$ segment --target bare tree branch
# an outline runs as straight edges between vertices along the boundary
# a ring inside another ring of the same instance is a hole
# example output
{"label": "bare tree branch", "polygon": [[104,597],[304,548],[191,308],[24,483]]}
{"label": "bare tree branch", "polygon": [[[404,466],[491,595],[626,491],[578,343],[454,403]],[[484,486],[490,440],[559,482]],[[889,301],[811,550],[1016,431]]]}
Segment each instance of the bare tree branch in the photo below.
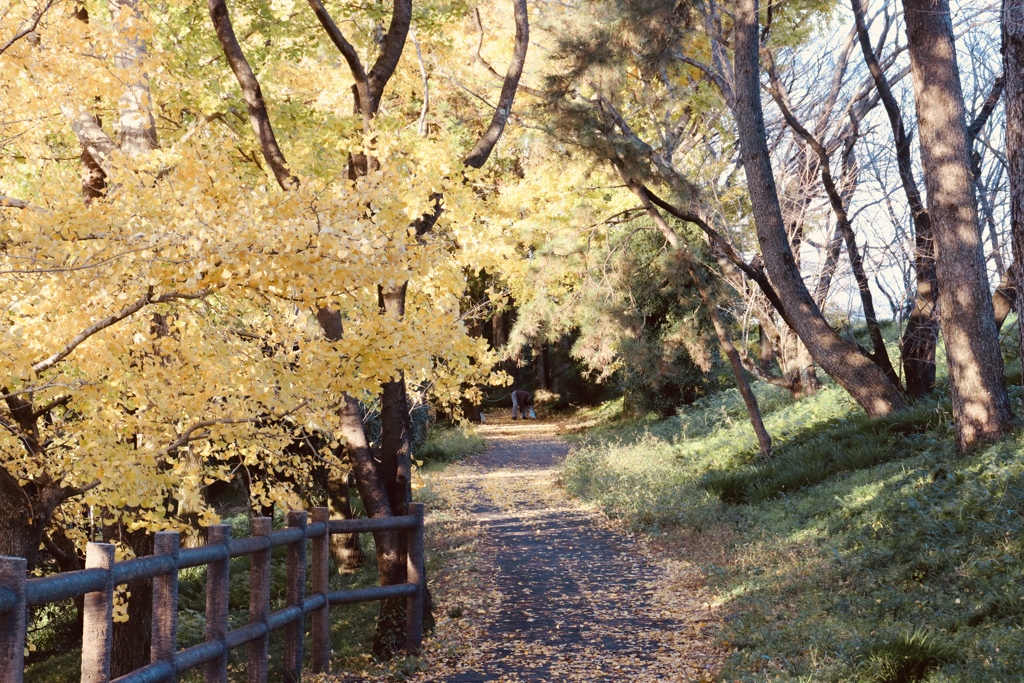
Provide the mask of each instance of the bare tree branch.
{"label": "bare tree branch", "polygon": [[419,43],[414,33],[410,33],[416,51],[423,87],[423,103],[420,116],[418,122],[418,134],[425,137],[428,133],[427,120],[430,104],[429,87],[429,77]]}
{"label": "bare tree branch", "polygon": [[[808,144],[817,156],[820,176],[836,218],[837,228],[842,234],[846,243],[848,255],[857,282],[868,331],[872,341],[873,351],[868,355],[886,374],[895,386],[900,387],[899,376],[892,364],[879,326],[867,277],[863,267],[863,260],[856,245],[856,239],[843,197],[832,174],[829,155],[823,144],[797,120],[789,105],[789,98],[778,76],[771,52],[766,50],[766,63],[770,86],[769,91],[790,127]],[[852,142],[858,134],[855,121],[845,157],[852,157]],[[848,163],[847,171],[852,167]]]}
{"label": "bare tree branch", "polygon": [[981,109],[969,125],[967,131],[969,141],[973,143],[973,141],[978,135],[987,123],[1004,91],[1005,79],[1003,75],[999,75],[994,81],[991,89]]}
{"label": "bare tree branch", "polygon": [[212,112],[214,113],[204,115],[195,121],[185,134],[175,143],[177,147],[182,147],[186,143],[197,133],[202,130],[205,126],[214,121],[225,119],[225,114],[221,112]]}

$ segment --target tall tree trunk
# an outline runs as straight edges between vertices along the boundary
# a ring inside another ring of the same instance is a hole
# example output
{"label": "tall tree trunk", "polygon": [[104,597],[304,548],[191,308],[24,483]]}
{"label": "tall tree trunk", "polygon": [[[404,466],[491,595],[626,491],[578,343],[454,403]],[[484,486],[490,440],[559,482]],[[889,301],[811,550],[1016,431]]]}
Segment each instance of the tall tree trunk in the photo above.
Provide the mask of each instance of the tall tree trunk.
{"label": "tall tree trunk", "polygon": [[[379,471],[387,491],[393,515],[406,515],[411,500],[412,427],[404,373],[399,373],[399,377],[383,384],[381,396],[381,446],[379,452]],[[382,600],[374,641],[374,651],[378,654],[389,654],[404,647],[404,636],[406,605],[404,599]],[[407,282],[390,289],[378,288],[380,313],[398,324],[404,317]],[[402,560],[393,578],[392,583],[403,583],[406,579],[405,555],[405,536],[399,539],[399,553]]]}
{"label": "tall tree trunk", "polygon": [[549,343],[545,342],[543,345],[542,350],[545,371],[544,376],[544,388],[549,391],[553,391],[553,377],[551,357],[551,348]]}
{"label": "tall tree trunk", "polygon": [[[84,556],[79,556],[79,550],[74,541],[69,538],[62,527],[54,525],[48,533],[44,535],[42,541],[47,551],[54,559],[61,573],[79,571],[84,568]],[[74,599],[76,610],[75,632],[79,638],[82,633],[84,618],[84,596],[80,596]]]}
{"label": "tall tree trunk", "polygon": [[0,517],[3,521],[0,525],[0,556],[19,557],[26,558],[29,571],[34,570],[38,563],[39,548],[43,540],[43,535],[56,507],[44,504],[46,490],[41,497],[36,493],[34,484],[21,485],[5,468],[0,467]]}
{"label": "tall tree trunk", "polygon": [[900,108],[892,92],[887,79],[875,55],[866,23],[862,0],[850,0],[863,55],[887,113],[894,138],[899,174],[913,219],[915,235],[914,261],[916,278],[914,304],[901,340],[901,351],[907,395],[915,398],[931,393],[935,386],[936,368],[935,358],[939,327],[937,311],[938,291],[935,269],[935,254],[931,220],[922,200],[913,172],[910,137],[906,132]]}
{"label": "tall tree trunk", "polygon": [[[40,545],[58,507],[79,491],[65,487],[44,473],[29,481],[21,482],[4,467],[0,465],[0,555],[26,558],[29,572],[37,567]],[[6,388],[0,386],[0,395],[14,424],[7,426],[16,432],[29,460],[42,461],[46,458],[45,444],[42,440],[39,428],[39,421],[44,415],[33,402],[30,395],[27,399],[19,395],[11,395]]]}
{"label": "tall tree trunk", "polygon": [[767,332],[763,323],[758,326],[759,360],[759,366],[762,373],[766,375],[771,374],[775,354],[770,336]]}
{"label": "tall tree trunk", "polygon": [[1018,347],[1019,357],[1024,363],[1024,323],[1019,319],[1020,311],[1024,310],[1024,227],[1024,0],[1003,0],[1002,17],[1002,45],[1005,81],[1006,150],[1009,169],[1011,238],[1012,242],[1013,270],[1012,282],[1016,285],[1016,309],[1018,313]]}
{"label": "tall tree trunk", "polygon": [[[327,494],[328,506],[332,518],[350,519],[354,517],[350,500],[350,491],[356,485],[351,471],[333,467],[325,467],[320,474],[323,487]],[[363,554],[359,534],[333,534],[330,539],[330,552],[340,572],[345,573],[357,570],[363,564]]]}
{"label": "tall tree trunk", "polygon": [[[411,497],[412,427],[404,374],[400,372],[398,377],[384,384],[381,397],[381,417],[382,429],[380,455],[380,469],[382,478],[387,486],[392,509],[396,515],[405,515]],[[378,288],[381,313],[397,324],[404,318],[407,282],[390,289]]]}
{"label": "tall tree trunk", "polygon": [[534,345],[533,349],[534,353],[536,380],[536,385],[538,389],[551,390],[551,380],[548,356],[549,356],[548,345],[546,342],[541,342]]}
{"label": "tall tree trunk", "polygon": [[[128,593],[127,602],[127,621],[114,623],[111,656],[111,677],[115,678],[125,675],[150,663],[151,628],[149,628],[152,617],[152,583],[149,579],[127,583],[126,588]],[[153,538],[151,533],[145,530],[128,531],[122,521],[114,526],[104,528],[104,542],[118,541],[133,551],[136,557],[152,556],[153,548]]]}
{"label": "tall tree trunk", "polygon": [[125,89],[118,102],[119,114],[119,148],[129,158],[157,148],[157,137],[148,78],[143,69],[146,55],[146,46],[142,37],[146,30],[146,20],[138,5],[138,0],[110,0],[109,8],[118,37],[119,46],[114,58],[115,65],[124,75]]}
{"label": "tall tree trunk", "polygon": [[[360,497],[370,517],[383,517],[406,513],[408,499],[405,486],[396,486],[402,438],[399,431],[398,450],[385,457],[383,442],[380,462],[375,458],[366,437],[361,408],[357,400],[345,393],[338,410],[342,439],[346,445]],[[381,586],[404,583],[406,579],[405,551],[401,534],[394,532],[379,532],[374,535]],[[381,654],[390,654],[404,645],[404,600],[383,601],[373,649]],[[322,308],[317,311],[317,319],[328,340],[340,341],[344,335],[339,311]],[[333,500],[349,495],[347,473],[344,481],[335,473],[329,476],[328,497]],[[386,414],[382,411],[382,440],[387,441],[387,448],[396,449],[395,435],[389,435],[395,413],[393,406]],[[393,388],[391,394],[384,398],[382,406],[394,398],[396,392]],[[404,404],[404,382],[401,394]]]}
{"label": "tall tree trunk", "polygon": [[929,213],[914,214],[915,236],[914,258],[916,286],[913,304],[901,341],[901,352],[906,390],[909,397],[916,398],[930,394],[934,390],[936,379],[936,353],[939,329],[938,310],[938,285],[935,266],[935,249]]}
{"label": "tall tree trunk", "polygon": [[824,318],[802,279],[784,225],[768,149],[760,95],[758,0],[737,0],[734,35],[735,57],[736,107],[734,113],[737,119],[742,158],[746,174],[758,238],[767,271],[780,296],[784,300],[796,331],[816,363],[840,384],[870,416],[883,416],[906,406],[900,391],[872,361],[863,355],[855,345],[840,338]]}
{"label": "tall tree trunk", "polygon": [[823,309],[829,293],[833,279],[838,269],[838,264],[844,240],[842,232],[835,225],[825,245],[823,263],[815,286],[814,299],[819,309]]}
{"label": "tall tree trunk", "polygon": [[[341,424],[341,435],[347,445],[353,461],[353,469],[360,495],[370,517],[386,517],[395,515],[388,493],[387,486],[366,438],[359,402],[346,394],[338,411]],[[381,585],[394,585],[404,583],[406,575],[406,561],[400,533],[391,531],[374,533],[377,560]],[[398,628],[395,622],[399,613],[392,601],[382,603],[373,649],[381,654],[390,654],[404,645],[404,628]],[[399,612],[404,619],[404,608]]]}
{"label": "tall tree trunk", "polygon": [[919,127],[920,145],[927,193],[928,209],[934,233],[937,277],[939,285],[939,317],[949,366],[953,411],[959,450],[1006,435],[1013,424],[985,265],[975,199],[972,195],[964,105],[957,63],[948,0],[903,0]]}
{"label": "tall tree trunk", "polygon": [[[349,519],[353,517],[349,499],[350,491],[355,482],[354,465],[357,456],[350,443],[346,442],[345,446],[351,469],[342,471],[335,467],[326,468],[324,484],[332,517]],[[338,534],[331,537],[331,552],[340,571],[353,571],[362,564],[363,554],[358,534]],[[331,341],[341,341],[344,332],[340,312],[326,307],[322,307],[317,310],[317,320],[327,339]],[[364,430],[362,436],[357,438],[360,443],[366,442],[365,431],[360,417],[358,421],[358,428]],[[354,423],[348,426],[354,433],[357,427]]]}

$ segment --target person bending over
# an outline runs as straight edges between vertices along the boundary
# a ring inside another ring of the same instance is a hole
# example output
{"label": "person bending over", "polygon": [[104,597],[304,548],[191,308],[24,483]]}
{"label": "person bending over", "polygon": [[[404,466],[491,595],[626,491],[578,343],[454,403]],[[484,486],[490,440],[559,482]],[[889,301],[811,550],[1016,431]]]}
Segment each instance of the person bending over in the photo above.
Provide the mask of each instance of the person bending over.
{"label": "person bending over", "polygon": [[532,394],[524,390],[518,389],[511,392],[512,402],[512,419],[515,420],[519,417],[536,419],[536,415],[533,409],[533,398]]}

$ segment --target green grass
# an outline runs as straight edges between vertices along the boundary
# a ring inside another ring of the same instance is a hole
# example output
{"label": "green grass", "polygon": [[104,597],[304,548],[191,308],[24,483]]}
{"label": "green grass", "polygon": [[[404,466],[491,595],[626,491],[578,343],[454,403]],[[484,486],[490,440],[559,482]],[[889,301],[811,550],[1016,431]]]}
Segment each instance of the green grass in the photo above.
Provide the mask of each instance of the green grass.
{"label": "green grass", "polygon": [[[796,402],[771,387],[757,386],[777,454],[769,463],[758,458],[755,440],[735,391],[709,397],[667,420],[616,421],[605,408],[602,424],[580,437],[562,472],[570,493],[596,503],[631,526],[661,535],[701,565],[724,605],[725,622],[719,636],[733,651],[722,677],[728,681],[944,682],[1024,681],[1024,433],[964,457],[956,456],[947,402],[941,397],[924,401],[897,415],[872,421],[840,389],[827,384],[816,397]],[[1011,390],[1019,406],[1020,390]]]}
{"label": "green grass", "polygon": [[416,458],[425,462],[453,462],[483,452],[486,448],[486,441],[475,432],[452,426],[437,426],[433,425],[428,429],[426,441],[416,450]]}

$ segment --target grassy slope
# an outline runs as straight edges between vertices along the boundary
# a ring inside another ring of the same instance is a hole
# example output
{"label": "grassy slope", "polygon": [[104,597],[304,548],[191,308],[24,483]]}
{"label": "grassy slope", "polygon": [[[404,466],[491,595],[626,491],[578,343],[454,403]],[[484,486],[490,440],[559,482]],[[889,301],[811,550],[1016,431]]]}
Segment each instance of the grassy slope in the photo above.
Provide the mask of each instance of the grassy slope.
{"label": "grassy slope", "polygon": [[922,403],[894,419],[870,420],[836,387],[826,386],[817,397],[794,403],[775,388],[760,386],[757,390],[776,444],[777,463],[757,464],[755,439],[735,390],[707,398],[678,417],[660,421],[606,422],[583,436],[563,469],[569,492],[600,505],[630,525],[656,532],[672,548],[702,563],[730,613],[720,637],[737,649],[723,675],[726,680],[903,681],[1024,681],[1024,464],[1021,434],[967,457],[955,457],[948,410],[941,400]]}

